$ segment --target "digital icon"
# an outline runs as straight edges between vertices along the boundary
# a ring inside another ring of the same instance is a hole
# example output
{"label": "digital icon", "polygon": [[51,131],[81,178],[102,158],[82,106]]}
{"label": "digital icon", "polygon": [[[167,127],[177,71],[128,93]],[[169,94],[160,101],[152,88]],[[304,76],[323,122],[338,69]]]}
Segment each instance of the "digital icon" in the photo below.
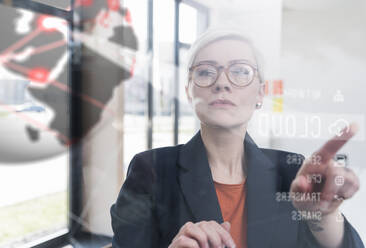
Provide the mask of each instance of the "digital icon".
{"label": "digital icon", "polygon": [[[350,125],[349,122],[344,119],[338,119],[328,127],[328,131],[333,135],[340,136],[342,135],[344,131],[349,132]],[[343,129],[347,128],[346,129],[346,130]]]}
{"label": "digital icon", "polygon": [[307,176],[307,182],[311,184],[312,183],[318,183],[318,184],[322,182],[321,174],[310,174],[308,175]]}
{"label": "digital icon", "polygon": [[283,112],[283,98],[281,97],[276,97],[272,99],[272,106],[273,112]]}
{"label": "digital icon", "polygon": [[339,91],[338,89],[333,97],[333,101],[336,102],[344,102],[344,96],[341,92],[340,89]]}
{"label": "digital icon", "polygon": [[336,162],[334,164],[335,167],[345,167],[347,166],[348,158],[346,154],[336,154],[335,159]]}
{"label": "digital icon", "polygon": [[342,176],[336,176],[334,180],[334,181],[337,186],[341,186],[344,185],[344,177]]}

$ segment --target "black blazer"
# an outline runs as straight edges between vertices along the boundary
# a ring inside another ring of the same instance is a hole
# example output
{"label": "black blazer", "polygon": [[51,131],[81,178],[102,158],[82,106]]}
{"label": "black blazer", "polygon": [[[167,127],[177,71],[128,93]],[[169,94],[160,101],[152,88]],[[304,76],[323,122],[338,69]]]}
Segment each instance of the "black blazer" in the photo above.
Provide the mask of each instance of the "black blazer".
{"label": "black blazer", "polygon": [[[222,223],[223,219],[214,186],[211,171],[209,167],[206,151],[199,131],[187,144],[170,147],[166,147],[149,150],[135,155],[129,166],[126,179],[115,204],[111,207],[112,227],[114,232],[113,247],[118,248],[153,248],[168,247],[180,228],[188,221],[194,222],[213,220]],[[291,184],[303,160],[303,156],[298,154],[268,149],[259,149],[247,133],[244,141],[247,167],[246,195],[247,221],[247,240],[248,248],[269,248],[320,247],[303,221],[298,219],[295,210],[290,201],[277,201],[278,192],[288,192]],[[343,247],[348,248],[359,248],[364,247],[358,234],[346,219]]]}

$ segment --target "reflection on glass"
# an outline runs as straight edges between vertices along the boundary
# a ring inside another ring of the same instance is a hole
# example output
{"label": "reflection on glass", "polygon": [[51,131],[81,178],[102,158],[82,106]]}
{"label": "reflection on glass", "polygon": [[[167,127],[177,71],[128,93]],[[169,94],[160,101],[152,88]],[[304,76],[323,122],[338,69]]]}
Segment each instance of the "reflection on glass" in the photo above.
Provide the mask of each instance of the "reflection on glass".
{"label": "reflection on glass", "polygon": [[153,130],[153,147],[157,147],[171,145],[173,144],[173,137],[174,133],[173,128],[174,109],[173,105],[174,97],[174,70],[175,72],[174,62],[174,1],[166,0],[161,1],[154,1],[154,51],[153,74],[153,91],[154,107]]}
{"label": "reflection on glass", "polygon": [[134,68],[133,76],[123,83],[124,89],[124,94],[123,137],[124,142],[123,149],[124,174],[126,174],[128,166],[134,155],[146,149],[147,147],[147,134],[146,130],[147,122],[147,93],[149,62],[149,58],[147,52],[147,35],[148,35],[146,27],[147,19],[147,1],[143,1],[125,0],[124,5],[132,14],[132,20],[134,31],[138,39],[138,50],[136,56],[136,62]]}
{"label": "reflection on glass", "polygon": [[40,238],[67,227],[67,177],[69,133],[69,118],[67,114],[69,110],[68,71],[67,26],[63,19],[37,14],[26,10],[7,7],[0,5],[0,31],[3,35],[0,44],[0,190],[0,247],[24,243]]}

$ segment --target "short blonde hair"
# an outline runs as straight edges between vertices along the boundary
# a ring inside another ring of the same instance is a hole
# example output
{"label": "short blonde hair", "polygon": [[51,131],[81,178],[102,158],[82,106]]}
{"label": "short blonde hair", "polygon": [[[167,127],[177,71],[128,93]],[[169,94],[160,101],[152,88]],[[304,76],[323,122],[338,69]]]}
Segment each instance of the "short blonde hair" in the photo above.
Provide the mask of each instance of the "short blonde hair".
{"label": "short blonde hair", "polygon": [[216,41],[223,40],[238,40],[246,42],[250,46],[253,51],[254,56],[257,64],[257,67],[260,83],[264,83],[264,74],[263,67],[264,65],[262,56],[258,49],[256,48],[251,40],[240,32],[236,30],[230,29],[210,29],[202,34],[193,44],[190,49],[188,55],[187,74],[188,72],[187,85],[188,85],[191,79],[191,76],[189,70],[192,67],[198,53],[201,50],[208,45]]}

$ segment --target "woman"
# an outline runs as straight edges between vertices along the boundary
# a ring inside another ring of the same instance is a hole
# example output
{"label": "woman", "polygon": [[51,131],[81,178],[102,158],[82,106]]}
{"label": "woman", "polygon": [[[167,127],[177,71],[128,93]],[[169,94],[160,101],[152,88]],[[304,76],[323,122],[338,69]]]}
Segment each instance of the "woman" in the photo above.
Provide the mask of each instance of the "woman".
{"label": "woman", "polygon": [[[311,158],[306,160],[300,155],[282,151],[258,148],[246,131],[250,119],[254,111],[262,105],[264,93],[263,75],[258,64],[258,56],[251,42],[243,36],[235,32],[211,31],[202,36],[192,47],[192,54],[189,64],[189,77],[186,91],[188,99],[201,123],[200,130],[189,142],[183,145],[155,149],[137,154],[132,160],[128,170],[127,177],[116,202],[111,209],[112,225],[114,232],[113,247],[167,247],[171,248],[246,247],[348,247],[364,247],[356,232],[343,216],[339,215],[338,208],[344,199],[350,198],[358,189],[359,185],[357,177],[351,170],[334,166],[332,158],[337,151],[356,131],[353,124],[348,133],[344,131],[342,136],[332,139]],[[343,186],[336,186],[333,180],[338,174],[346,178]],[[320,180],[309,180],[315,175],[321,175]]]}

